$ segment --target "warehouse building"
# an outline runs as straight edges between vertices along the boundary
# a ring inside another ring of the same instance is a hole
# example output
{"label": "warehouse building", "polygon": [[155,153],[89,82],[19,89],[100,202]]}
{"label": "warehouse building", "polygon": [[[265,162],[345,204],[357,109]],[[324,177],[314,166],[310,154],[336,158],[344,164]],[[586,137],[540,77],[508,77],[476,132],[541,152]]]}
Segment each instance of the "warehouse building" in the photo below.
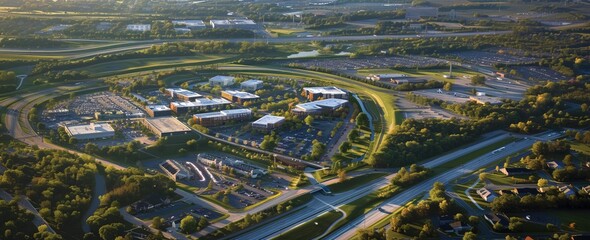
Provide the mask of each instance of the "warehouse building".
{"label": "warehouse building", "polygon": [[252,127],[255,129],[264,130],[270,130],[275,129],[281,126],[285,121],[285,117],[268,115],[266,115],[261,118],[257,120],[252,123]]}
{"label": "warehouse building", "polygon": [[164,90],[166,95],[170,96],[174,99],[177,99],[183,101],[194,101],[199,98],[202,98],[203,96],[199,94],[185,89],[179,88],[168,88]]}
{"label": "warehouse building", "polygon": [[217,112],[213,112],[203,113],[193,115],[193,119],[195,123],[204,126],[211,126],[224,125],[232,121],[244,120],[248,120],[252,117],[252,113],[250,109],[234,109],[232,110],[225,110]]}
{"label": "warehouse building", "polygon": [[172,115],[172,111],[171,110],[168,106],[164,105],[147,105],[145,109],[147,113],[150,117],[155,117],[170,116]]}
{"label": "warehouse building", "polygon": [[205,23],[201,20],[175,20],[171,22],[176,26],[182,26],[191,30],[199,30],[206,29],[206,27]]}
{"label": "warehouse building", "polygon": [[308,100],[313,101],[320,99],[330,99],[328,98],[346,99],[348,94],[344,91],[338,88],[331,86],[329,87],[309,87],[303,88],[303,94]]}
{"label": "warehouse building", "polygon": [[246,19],[233,19],[229,20],[210,20],[210,23],[213,29],[234,29],[253,30],[257,30],[261,27],[252,20]]}
{"label": "warehouse building", "polygon": [[326,114],[330,114],[341,108],[349,102],[347,100],[334,98],[326,99],[306,103],[298,104],[291,111],[296,115],[311,115]]}
{"label": "warehouse building", "polygon": [[157,118],[146,118],[142,119],[142,123],[149,129],[153,132],[160,137],[181,135],[191,132],[191,129],[177,119],[173,117],[161,117]]}
{"label": "warehouse building", "polygon": [[245,81],[240,84],[241,88],[241,89],[253,91],[263,88],[264,84],[263,85],[263,81],[259,80],[251,79],[246,81]]}
{"label": "warehouse building", "polygon": [[105,123],[100,124],[90,123],[91,124],[65,126],[66,133],[71,137],[80,140],[86,140],[99,139],[110,138],[115,135],[115,130],[109,124]]}
{"label": "warehouse building", "polygon": [[151,30],[151,25],[149,24],[129,24],[128,26],[127,24],[126,30],[131,31],[146,32]]}
{"label": "warehouse building", "polygon": [[221,92],[221,96],[225,99],[230,100],[228,101],[235,102],[241,104],[248,101],[253,101],[259,99],[259,96],[257,95],[246,92],[229,90],[227,90]]}
{"label": "warehouse building", "polygon": [[212,86],[229,86],[234,84],[235,80],[235,78],[231,76],[223,76],[219,75],[209,79],[209,84]]}
{"label": "warehouse building", "polygon": [[177,114],[185,114],[192,111],[199,111],[217,109],[222,108],[222,107],[231,103],[230,101],[220,98],[215,98],[211,99],[205,98],[196,99],[194,102],[184,101],[186,102],[171,102],[170,105],[171,110]]}
{"label": "warehouse building", "polygon": [[219,169],[221,169],[225,166],[233,168],[235,172],[245,176],[253,178],[257,178],[262,176],[268,174],[267,170],[245,162],[241,160],[228,157],[220,156],[215,155],[206,153],[201,153],[197,155],[197,160],[203,164],[209,166],[214,166]]}

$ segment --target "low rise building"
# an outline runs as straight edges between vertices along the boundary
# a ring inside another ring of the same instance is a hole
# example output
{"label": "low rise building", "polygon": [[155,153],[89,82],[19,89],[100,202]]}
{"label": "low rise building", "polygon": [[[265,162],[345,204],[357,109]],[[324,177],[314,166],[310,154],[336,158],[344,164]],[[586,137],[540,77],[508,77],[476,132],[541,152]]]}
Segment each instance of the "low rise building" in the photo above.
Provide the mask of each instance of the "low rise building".
{"label": "low rise building", "polygon": [[168,136],[172,136],[186,134],[191,132],[191,129],[174,117],[160,117],[158,118],[146,118],[142,119],[142,123],[149,129],[153,132],[160,137]]}
{"label": "low rise building", "polygon": [[177,99],[183,101],[194,101],[199,98],[202,98],[203,96],[199,94],[185,89],[179,88],[168,88],[164,90],[166,95],[170,96],[174,99]]}
{"label": "low rise building", "polygon": [[115,130],[109,124],[105,123],[100,124],[96,123],[89,123],[91,124],[79,125],[69,125],[71,126],[66,125],[65,128],[66,132],[69,136],[78,140],[86,140],[99,139],[110,138],[115,135]]}
{"label": "low rise building", "polygon": [[400,78],[396,79],[390,81],[393,83],[398,84],[411,84],[424,83],[428,81],[426,79],[418,78]]}
{"label": "low rise building", "polygon": [[223,106],[231,104],[231,102],[227,100],[220,98],[206,99],[208,98],[201,98],[196,100],[193,102],[186,101],[184,102],[171,102],[170,105],[171,110],[177,114],[185,114],[194,111],[200,111],[218,109],[222,108]]}
{"label": "low rise building", "polygon": [[179,180],[191,178],[193,176],[191,172],[182,165],[177,162],[173,160],[167,160],[159,164],[160,167],[165,174],[170,178],[175,181],[179,181]]}
{"label": "low rise building", "polygon": [[374,81],[395,81],[395,80],[400,78],[404,78],[409,77],[405,74],[372,74],[368,76],[367,79]]}
{"label": "low rise building", "polygon": [[225,99],[229,100],[229,101],[241,104],[248,101],[254,101],[260,98],[258,97],[260,96],[251,93],[239,91],[227,90],[221,92],[221,96]]}
{"label": "low rise building", "polygon": [[590,194],[590,185],[583,187],[582,188],[582,189],[585,193]]}
{"label": "low rise building", "polygon": [[565,185],[561,186],[560,187],[559,185],[558,190],[563,193],[568,197],[571,197],[576,195],[576,194],[574,190],[571,186]]}
{"label": "low rise building", "polygon": [[228,157],[224,157],[206,153],[201,153],[197,155],[197,160],[203,164],[209,166],[214,166],[219,169],[221,169],[225,166],[232,168],[237,173],[249,177],[253,178],[257,178],[267,174],[267,170],[258,167],[247,163],[241,160]]}
{"label": "low rise building", "polygon": [[331,86],[329,87],[309,87],[303,88],[303,94],[308,100],[312,101],[320,99],[327,99],[332,98],[343,99],[347,99],[348,96],[346,92],[336,87]]}
{"label": "low rise building", "polygon": [[295,115],[311,115],[326,114],[330,114],[341,108],[346,105],[349,101],[342,99],[331,98],[329,99],[325,99],[306,103],[298,104],[291,110]]}
{"label": "low rise building", "polygon": [[476,191],[479,196],[487,202],[492,202],[497,196],[496,194],[486,188],[481,188]]}
{"label": "low rise building", "polygon": [[219,75],[209,79],[209,84],[212,86],[228,86],[233,85],[235,81],[235,77],[229,76],[223,76]]}
{"label": "low rise building", "polygon": [[252,117],[252,113],[250,109],[235,109],[231,110],[225,110],[217,112],[213,112],[203,113],[193,115],[193,119],[195,123],[204,126],[211,126],[224,125],[230,122],[234,121],[243,120],[247,120]]}
{"label": "low rise building", "polygon": [[263,81],[259,80],[251,79],[246,81],[245,81],[240,84],[241,88],[245,90],[255,91],[256,90],[261,89],[264,85]]}
{"label": "low rise building", "polygon": [[501,168],[500,171],[501,172],[505,175],[508,176],[519,175],[523,175],[530,174],[534,171],[524,168]]}
{"label": "low rise building", "polygon": [[171,110],[168,106],[164,105],[147,105],[145,109],[147,113],[150,117],[157,117],[170,116],[172,115],[172,111]]}
{"label": "low rise building", "polygon": [[246,19],[231,19],[229,20],[210,20],[210,25],[215,29],[234,29],[253,30],[257,30],[261,28],[258,24],[252,20]]}
{"label": "low rise building", "polygon": [[128,26],[127,24],[126,30],[131,31],[146,32],[151,30],[151,25],[149,24],[129,24]]}
{"label": "low rise building", "polygon": [[181,26],[187,28],[191,30],[199,30],[206,29],[206,27],[205,23],[201,20],[173,20],[172,23],[176,26]]}
{"label": "low rise building", "polygon": [[252,127],[255,129],[264,130],[270,130],[275,129],[281,126],[285,121],[285,117],[268,115],[266,115],[252,123]]}

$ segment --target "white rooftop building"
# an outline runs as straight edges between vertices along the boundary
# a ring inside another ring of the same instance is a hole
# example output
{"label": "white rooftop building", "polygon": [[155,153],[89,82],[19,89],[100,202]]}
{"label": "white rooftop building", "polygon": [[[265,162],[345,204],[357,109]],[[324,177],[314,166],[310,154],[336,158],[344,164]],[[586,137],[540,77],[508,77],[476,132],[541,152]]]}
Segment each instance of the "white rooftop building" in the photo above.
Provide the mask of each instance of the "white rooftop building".
{"label": "white rooftop building", "polygon": [[201,20],[175,20],[171,22],[175,25],[182,25],[189,29],[194,30],[201,29],[205,29],[206,27],[205,23]]}
{"label": "white rooftop building", "polygon": [[252,111],[249,109],[233,109],[231,110],[226,110],[215,112],[202,113],[193,115],[193,120],[198,124],[205,126],[209,126],[222,125],[228,123],[226,122],[241,120],[249,119],[252,115]]}
{"label": "white rooftop building", "polygon": [[235,28],[249,30],[254,30],[259,28],[259,25],[254,22],[253,20],[245,19],[232,19],[230,20],[210,20],[210,25],[211,23],[212,28]]}
{"label": "white rooftop building", "polygon": [[231,90],[221,91],[221,96],[226,99],[230,101],[239,103],[241,104],[247,101],[250,101],[255,100],[259,98],[259,96],[251,93]]}
{"label": "white rooftop building", "polygon": [[199,94],[185,89],[179,88],[166,88],[165,90],[166,94],[167,94],[173,98],[176,98],[185,101],[193,101],[197,99],[202,97],[203,96]]}
{"label": "white rooftop building", "polygon": [[246,90],[250,90],[254,91],[259,89],[263,87],[263,81],[254,79],[250,79],[250,80],[245,81],[240,84],[241,88]]}
{"label": "white rooftop building", "polygon": [[254,128],[267,130],[276,128],[283,124],[285,121],[285,117],[268,115],[266,115],[261,118],[257,120],[252,123],[252,127]]}
{"label": "white rooftop building", "polygon": [[347,98],[347,93],[344,91],[336,87],[331,86],[329,87],[307,87],[303,88],[304,93],[306,97],[310,100],[317,100],[318,98],[322,98],[326,99],[331,98],[338,98],[343,99]]}
{"label": "white rooftop building", "polygon": [[116,131],[110,125],[106,123],[101,124],[89,123],[91,124],[81,125],[65,126],[65,129],[68,135],[78,140],[85,140],[105,138],[113,137]]}
{"label": "white rooftop building", "polygon": [[298,104],[296,106],[292,111],[297,114],[316,114],[333,112],[334,111],[348,103],[348,100],[333,98],[321,100],[306,103]]}
{"label": "white rooftop building", "polygon": [[231,76],[223,76],[219,75],[209,79],[209,84],[212,86],[217,86],[215,85],[224,86],[228,86],[234,84],[235,80],[235,78]]}
{"label": "white rooftop building", "polygon": [[129,24],[128,26],[127,24],[126,30],[133,31],[139,31],[143,32],[150,31],[151,29],[151,25],[149,24]]}
{"label": "white rooftop building", "polygon": [[225,105],[231,104],[231,102],[227,100],[220,98],[215,98],[211,99],[205,98],[200,98],[192,102],[188,101],[182,102],[170,102],[170,108],[178,114],[183,113],[194,110],[202,110],[216,108]]}

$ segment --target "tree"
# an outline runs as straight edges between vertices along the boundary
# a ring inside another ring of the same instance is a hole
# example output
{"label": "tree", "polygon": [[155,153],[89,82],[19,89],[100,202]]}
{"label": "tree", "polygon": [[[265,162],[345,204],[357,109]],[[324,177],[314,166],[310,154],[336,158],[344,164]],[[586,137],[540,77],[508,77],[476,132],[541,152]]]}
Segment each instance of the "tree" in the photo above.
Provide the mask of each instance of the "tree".
{"label": "tree", "polygon": [[349,151],[350,150],[352,145],[351,146],[350,142],[346,141],[344,142],[340,145],[339,149],[341,153],[345,153]]}
{"label": "tree", "polygon": [[359,136],[359,131],[356,129],[352,129],[348,135],[348,137],[347,135],[348,141],[353,142],[357,140]]}
{"label": "tree", "polygon": [[465,240],[475,240],[477,239],[477,235],[475,233],[471,232],[466,232],[463,237],[462,239]]}
{"label": "tree", "polygon": [[459,221],[463,221],[464,219],[464,215],[462,213],[458,213],[454,216],[454,220]]}
{"label": "tree", "polygon": [[543,155],[547,153],[548,149],[548,147],[547,143],[541,142],[542,141],[538,141],[534,143],[531,149],[534,155],[535,154],[537,156]]}
{"label": "tree", "polygon": [[104,240],[111,240],[123,235],[125,230],[125,226],[123,224],[119,223],[114,223],[106,225],[105,225],[99,228],[99,236]]}
{"label": "tree", "polygon": [[183,233],[190,234],[196,231],[197,229],[198,224],[197,222],[192,215],[188,215],[182,219],[179,226]]}
{"label": "tree", "polygon": [[482,75],[475,75],[471,77],[471,83],[474,85],[484,85],[485,83],[485,77]]}
{"label": "tree", "polygon": [[568,154],[564,156],[563,163],[567,166],[571,166],[573,165],[572,160],[572,155]]}
{"label": "tree", "polygon": [[480,220],[478,216],[470,216],[468,219],[469,223],[474,226],[478,224]]}
{"label": "tree", "polygon": [[523,224],[520,218],[516,217],[512,217],[510,218],[509,227],[508,225],[509,230],[514,232],[518,232],[522,230]]}
{"label": "tree", "polygon": [[480,173],[479,176],[480,181],[482,181],[486,180],[486,179],[488,175],[488,173]]}
{"label": "tree", "polygon": [[209,190],[213,189],[214,184],[213,180],[210,180],[206,189]]}
{"label": "tree", "polygon": [[160,229],[162,228],[163,220],[161,217],[157,216],[152,219],[152,221],[151,226],[156,229]]}
{"label": "tree", "polygon": [[357,115],[356,120],[357,126],[362,127],[368,128],[369,126],[369,119],[366,113],[362,112]]}
{"label": "tree", "polygon": [[451,91],[452,89],[452,83],[448,82],[444,84],[443,89],[446,91]]}
{"label": "tree", "polygon": [[308,115],[304,120],[305,124],[310,127],[311,127],[314,121],[314,117],[310,115]]}
{"label": "tree", "polygon": [[340,182],[344,182],[347,178],[347,175],[345,170],[343,169],[342,169],[338,171],[338,175],[339,179]]}
{"label": "tree", "polygon": [[537,183],[538,187],[542,188],[543,187],[547,186],[548,182],[548,180],[546,179],[540,178]]}

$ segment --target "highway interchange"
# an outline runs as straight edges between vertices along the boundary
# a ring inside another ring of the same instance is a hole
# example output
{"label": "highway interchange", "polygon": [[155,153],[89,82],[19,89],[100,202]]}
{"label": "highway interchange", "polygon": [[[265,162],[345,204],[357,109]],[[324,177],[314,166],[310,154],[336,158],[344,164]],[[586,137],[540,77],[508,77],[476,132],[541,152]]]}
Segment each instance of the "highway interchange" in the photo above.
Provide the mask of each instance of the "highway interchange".
{"label": "highway interchange", "polygon": [[[356,228],[360,226],[369,226],[389,216],[378,208],[386,209],[390,212],[430,189],[434,182],[448,183],[455,179],[531,146],[535,140],[551,140],[561,136],[557,133],[550,136],[544,135],[530,136],[506,145],[506,150],[493,154],[489,153],[468,162],[447,172],[431,178],[403,191],[367,213],[363,216],[353,220],[326,236],[325,239],[351,239],[356,233]],[[273,238],[301,223],[312,220],[326,212],[353,201],[377,190],[388,184],[394,173],[384,178],[379,179],[356,189],[330,196],[313,193],[313,200],[297,211],[281,216],[276,220],[241,233],[237,236],[232,236],[232,239],[268,239]],[[89,90],[96,87],[93,81],[89,81],[77,86],[60,86],[8,97],[0,101],[0,105],[7,108],[5,119],[5,124],[11,136],[28,144],[44,148],[72,151],[43,141],[43,138],[36,134],[28,120],[28,114],[34,105],[73,91]],[[166,42],[175,42],[187,40],[175,40],[165,41],[156,40],[136,42],[124,46],[106,49],[98,48],[47,51],[39,50],[20,52],[24,54],[52,54],[56,53],[67,54],[76,58],[139,49]],[[454,160],[461,156],[499,141],[508,137],[508,133],[501,133],[482,140],[472,145],[423,163],[424,167],[433,168]],[[254,213],[265,208],[308,192],[314,192],[318,190],[317,186],[312,186],[296,191],[292,191],[247,212],[230,214],[230,220],[235,221],[242,217],[247,213]],[[232,39],[236,42],[243,41],[294,42],[298,41],[339,40],[345,41],[352,40],[367,40],[368,36],[349,36],[344,37],[286,38],[258,39]],[[466,33],[438,34],[434,37],[461,36],[488,34],[503,34],[508,32],[482,32],[478,33]],[[373,39],[408,38],[418,36],[410,35],[398,35],[394,36],[374,36]],[[99,163],[121,169],[126,167],[101,159],[96,159]],[[18,50],[6,50],[0,50],[0,53],[13,53],[20,54]],[[211,231],[226,224],[221,223],[207,229]]]}

